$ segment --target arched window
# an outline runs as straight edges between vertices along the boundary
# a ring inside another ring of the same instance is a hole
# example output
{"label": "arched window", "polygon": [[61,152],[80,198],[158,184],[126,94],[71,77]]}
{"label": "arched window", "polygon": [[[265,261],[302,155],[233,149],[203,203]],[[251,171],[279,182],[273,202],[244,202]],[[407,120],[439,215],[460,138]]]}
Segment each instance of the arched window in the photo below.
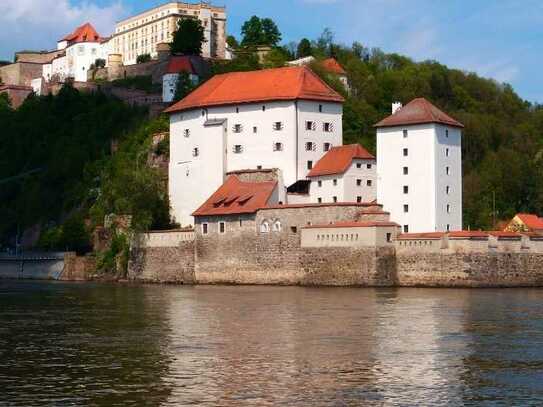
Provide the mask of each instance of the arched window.
{"label": "arched window", "polygon": [[280,232],[282,229],[281,222],[278,220],[276,220],[273,224],[273,231],[276,232]]}
{"label": "arched window", "polygon": [[269,233],[270,231],[270,227],[268,221],[267,222],[266,220],[262,222],[260,226],[260,232],[263,233]]}

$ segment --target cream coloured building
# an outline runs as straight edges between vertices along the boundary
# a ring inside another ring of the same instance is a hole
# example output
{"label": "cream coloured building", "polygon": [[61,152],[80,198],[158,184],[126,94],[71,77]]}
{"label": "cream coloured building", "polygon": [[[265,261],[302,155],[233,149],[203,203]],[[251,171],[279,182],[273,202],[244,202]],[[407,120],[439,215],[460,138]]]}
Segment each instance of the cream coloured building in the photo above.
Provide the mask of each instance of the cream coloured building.
{"label": "cream coloured building", "polygon": [[203,45],[202,56],[207,57],[224,59],[226,42],[226,9],[222,7],[216,7],[206,3],[193,4],[181,2],[169,2],[165,4],[124,20],[117,22],[112,39],[112,47],[113,53],[122,54],[124,65],[135,64],[138,56],[144,54],[149,54],[155,58],[157,54],[157,44],[171,42],[179,20],[183,18],[198,18],[204,28],[206,41]]}

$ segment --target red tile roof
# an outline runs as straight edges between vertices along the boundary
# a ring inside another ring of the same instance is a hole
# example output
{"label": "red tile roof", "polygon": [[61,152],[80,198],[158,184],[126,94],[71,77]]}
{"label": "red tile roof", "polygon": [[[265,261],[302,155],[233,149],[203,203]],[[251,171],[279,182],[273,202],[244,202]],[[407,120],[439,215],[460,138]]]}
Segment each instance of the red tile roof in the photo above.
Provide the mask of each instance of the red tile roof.
{"label": "red tile roof", "polygon": [[490,230],[489,235],[499,238],[516,238],[520,239],[521,238],[521,234],[520,233],[504,231],[491,231]]}
{"label": "red tile roof", "polygon": [[442,238],[447,233],[443,232],[429,232],[427,233],[405,233],[401,234],[396,238],[399,240],[437,240]]}
{"label": "red tile roof", "polygon": [[400,227],[400,225],[394,222],[378,221],[361,221],[357,222],[353,221],[346,221],[344,222],[338,222],[330,224],[314,225],[307,226],[303,227],[304,229],[321,228],[354,228],[358,227],[362,228],[375,227]]}
{"label": "red tile roof", "polygon": [[324,82],[313,72],[309,68],[296,66],[245,72],[234,72],[214,76],[180,101],[164,111],[170,113],[203,107],[285,100],[312,100],[342,103],[344,99]]}
{"label": "red tile roof", "polygon": [[329,58],[322,61],[321,65],[325,71],[339,75],[345,75],[347,74],[343,67],[341,66],[335,58]]}
{"label": "red tile roof", "polygon": [[331,148],[316,164],[307,176],[312,177],[336,174],[342,174],[348,169],[351,164],[353,159],[374,159],[376,158],[359,144],[348,145],[340,146]]}
{"label": "red tile roof", "polygon": [[193,67],[189,56],[172,56],[168,63],[166,70],[166,74],[174,74],[182,72],[186,72],[190,74],[195,74],[195,71]]}
{"label": "red tile roof", "polygon": [[86,23],[79,27],[72,33],[64,37],[61,41],[66,41],[70,43],[89,42],[100,42],[101,39],[100,36],[95,29],[90,23]]}
{"label": "red tile roof", "polygon": [[519,213],[515,216],[517,217],[523,222],[526,227],[532,230],[538,230],[543,229],[543,219],[533,214]]}
{"label": "red tile roof", "polygon": [[449,238],[488,238],[488,234],[487,232],[479,231],[456,231],[448,233]]}
{"label": "red tile roof", "polygon": [[416,98],[401,108],[395,113],[375,124],[375,127],[390,127],[408,125],[430,123],[438,123],[461,128],[465,126],[454,119],[423,98]]}
{"label": "red tile roof", "polygon": [[[361,208],[376,206],[381,206],[383,205],[372,203],[344,202],[331,202],[329,203],[310,203],[288,204],[283,204],[269,205],[262,209],[276,209],[299,208],[307,208],[328,207],[332,206],[343,207],[347,206],[358,207],[363,207]],[[388,214],[388,212],[374,212],[370,211],[368,212],[361,212],[361,215],[368,214]]]}
{"label": "red tile roof", "polygon": [[241,182],[237,176],[231,174],[220,188],[201,206],[191,215],[196,216],[206,216],[235,214],[254,213],[259,209],[266,206],[271,196],[277,185],[277,181],[255,182]]}

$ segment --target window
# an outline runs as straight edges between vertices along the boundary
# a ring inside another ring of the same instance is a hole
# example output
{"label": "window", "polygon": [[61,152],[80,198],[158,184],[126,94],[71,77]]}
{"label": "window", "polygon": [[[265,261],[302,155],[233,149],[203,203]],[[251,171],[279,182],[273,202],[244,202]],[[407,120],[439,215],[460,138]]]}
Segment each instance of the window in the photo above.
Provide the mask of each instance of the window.
{"label": "window", "polygon": [[451,208],[450,204],[447,204],[446,209],[447,213],[450,213],[451,212]]}
{"label": "window", "polygon": [[450,175],[450,168],[448,165],[446,168],[446,175]]}
{"label": "window", "polygon": [[372,180],[367,180],[366,182],[366,186],[371,187],[372,185]]}
{"label": "window", "polygon": [[357,179],[356,181],[356,185],[359,186],[363,185],[362,184],[362,180],[361,179]]}
{"label": "window", "polygon": [[403,186],[403,192],[404,194],[408,194],[409,192],[409,187],[407,186]]}
{"label": "window", "polygon": [[306,151],[315,151],[316,149],[316,144],[312,142],[307,142],[306,141],[305,146]]}
{"label": "window", "polygon": [[225,222],[219,222],[219,232],[220,234],[224,234],[225,232]]}
{"label": "window", "polygon": [[243,226],[243,222],[241,218],[239,220],[239,227],[241,228]]}
{"label": "window", "polygon": [[188,129],[184,129],[183,133],[184,137],[188,138],[190,135],[190,130]]}
{"label": "window", "polygon": [[203,223],[202,226],[202,234],[208,234],[208,225],[207,223]]}
{"label": "window", "polygon": [[322,181],[320,180],[317,182],[318,186],[318,187],[322,187]]}
{"label": "window", "polygon": [[278,220],[276,220],[273,224],[273,231],[276,232],[280,232],[282,229],[281,222]]}
{"label": "window", "polygon": [[449,195],[450,193],[450,186],[446,186],[446,194]]}
{"label": "window", "polygon": [[336,186],[337,186],[338,182],[337,179],[333,179],[333,185]]}
{"label": "window", "polygon": [[450,224],[447,224],[446,227],[446,231],[449,232],[450,230]]}
{"label": "window", "polygon": [[403,173],[404,175],[408,175],[408,167],[403,167]]}
{"label": "window", "polygon": [[310,170],[313,168],[313,161],[309,160],[311,161],[307,161],[307,169]]}
{"label": "window", "polygon": [[266,109],[266,107],[264,104],[262,107],[262,108],[263,113]]}
{"label": "window", "polygon": [[238,154],[242,153],[243,151],[243,146],[241,145],[234,145],[233,148],[233,153]]}
{"label": "window", "polygon": [[390,233],[386,233],[386,240],[387,242],[391,242],[391,240],[392,234]]}
{"label": "window", "polygon": [[338,201],[337,196],[333,196],[333,198],[332,198],[334,203],[336,203]]}
{"label": "window", "polygon": [[404,225],[403,228],[403,232],[405,233],[409,233],[409,225]]}
{"label": "window", "polygon": [[253,133],[256,134],[258,129],[257,128],[256,126],[253,126]]}
{"label": "window", "polygon": [[449,157],[449,148],[446,148],[445,152],[445,156],[448,157]]}
{"label": "window", "polygon": [[240,108],[236,107],[236,113],[239,113],[239,109]]}
{"label": "window", "polygon": [[322,199],[320,196],[318,199],[317,197],[317,202],[320,203],[322,203]]}
{"label": "window", "polygon": [[279,131],[283,129],[283,123],[281,122],[274,122],[273,125],[273,130]]}
{"label": "window", "polygon": [[357,163],[356,166],[359,170],[362,166],[362,164],[361,163]]}
{"label": "window", "polygon": [[403,138],[407,138],[408,136],[408,130],[404,129],[403,132]]}
{"label": "window", "polygon": [[447,129],[446,128],[445,133],[445,134],[448,139],[449,135],[449,130]]}
{"label": "window", "polygon": [[331,147],[331,143],[324,143],[323,147],[323,151],[325,152],[329,151]]}
{"label": "window", "polygon": [[321,104],[319,104],[319,112],[322,113],[323,109],[323,105]]}
{"label": "window", "polygon": [[367,169],[372,169],[372,164],[367,164]]}
{"label": "window", "polygon": [[323,123],[323,131],[326,132],[333,132],[333,124],[328,122],[324,122],[326,123]]}
{"label": "window", "polygon": [[409,211],[409,205],[405,204],[404,203],[403,208],[404,213],[408,213]]}
{"label": "window", "polygon": [[234,124],[233,129],[232,129],[234,133],[241,133],[243,128],[241,124]]}
{"label": "window", "polygon": [[260,232],[263,233],[269,233],[270,229],[270,227],[268,221],[265,220],[261,223],[260,228]]}
{"label": "window", "polygon": [[192,153],[193,157],[198,157],[199,155],[199,149],[200,148],[197,147],[193,148]]}
{"label": "window", "polygon": [[408,150],[409,149],[405,148],[403,150],[403,155],[404,157],[408,156]]}
{"label": "window", "polygon": [[277,143],[274,143],[273,147],[273,151],[282,151],[283,149],[283,144],[279,142],[275,142]]}
{"label": "window", "polygon": [[306,121],[306,130],[311,131],[317,130],[316,129],[316,123],[313,121]]}
{"label": "window", "polygon": [[296,234],[297,232],[297,227],[295,226],[293,226],[290,228],[292,233]]}
{"label": "window", "polygon": [[362,196],[357,196],[357,203],[361,203],[362,201]]}

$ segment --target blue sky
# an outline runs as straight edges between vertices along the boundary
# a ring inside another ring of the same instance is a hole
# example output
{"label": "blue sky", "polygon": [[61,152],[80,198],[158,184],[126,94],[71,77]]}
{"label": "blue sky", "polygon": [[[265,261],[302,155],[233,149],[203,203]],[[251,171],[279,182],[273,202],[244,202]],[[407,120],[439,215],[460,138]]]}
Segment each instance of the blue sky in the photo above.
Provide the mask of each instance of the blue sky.
{"label": "blue sky", "polygon": [[[348,44],[358,41],[369,47],[379,47],[388,52],[399,52],[417,60],[434,59],[449,66],[475,72],[483,76],[510,83],[522,97],[528,100],[543,103],[543,77],[540,73],[540,67],[543,62],[543,1],[539,0],[217,0],[214,4],[227,6],[229,33],[239,36],[241,24],[252,15],[272,18],[277,22],[285,42],[296,41],[303,37],[316,38],[326,26],[331,28],[339,42]],[[103,36],[110,34],[116,20],[165,2],[165,0],[0,0],[0,59],[11,59],[17,49],[44,49],[54,47],[57,39],[85,21],[91,21]]]}

